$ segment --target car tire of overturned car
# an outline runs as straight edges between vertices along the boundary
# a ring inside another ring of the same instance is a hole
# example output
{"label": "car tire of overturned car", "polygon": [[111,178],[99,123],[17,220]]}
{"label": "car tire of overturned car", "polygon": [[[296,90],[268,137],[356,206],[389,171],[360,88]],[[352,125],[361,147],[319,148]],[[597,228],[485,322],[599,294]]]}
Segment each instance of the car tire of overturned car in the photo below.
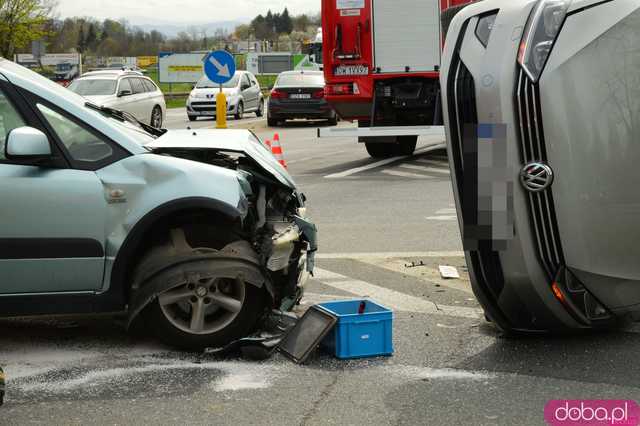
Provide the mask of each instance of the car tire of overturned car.
{"label": "car tire of overturned car", "polygon": [[268,296],[264,288],[260,288],[262,276],[242,252],[247,250],[248,244],[241,240],[230,243],[220,250],[206,247],[193,248],[187,241],[182,230],[175,231],[169,244],[153,248],[140,263],[136,272],[136,281],[143,294],[147,288],[169,288],[161,292],[147,305],[142,314],[145,327],[166,344],[188,350],[201,350],[208,347],[221,347],[232,341],[250,334],[264,311]]}

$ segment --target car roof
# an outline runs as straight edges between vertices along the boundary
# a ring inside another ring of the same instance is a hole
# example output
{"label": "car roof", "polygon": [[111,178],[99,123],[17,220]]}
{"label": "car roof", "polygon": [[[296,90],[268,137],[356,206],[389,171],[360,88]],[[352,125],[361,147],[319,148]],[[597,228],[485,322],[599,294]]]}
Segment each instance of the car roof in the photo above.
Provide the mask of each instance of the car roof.
{"label": "car roof", "polygon": [[95,70],[83,73],[81,77],[99,76],[104,77],[116,78],[124,76],[134,76],[143,77],[142,73],[138,71],[112,69],[106,70]]}

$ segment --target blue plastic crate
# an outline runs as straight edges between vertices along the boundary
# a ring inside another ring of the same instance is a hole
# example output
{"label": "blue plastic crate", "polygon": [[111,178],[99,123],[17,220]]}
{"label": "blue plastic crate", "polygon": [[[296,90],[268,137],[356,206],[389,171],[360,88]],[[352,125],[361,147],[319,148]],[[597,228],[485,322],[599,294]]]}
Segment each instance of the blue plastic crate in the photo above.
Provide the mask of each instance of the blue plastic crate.
{"label": "blue plastic crate", "polygon": [[[338,321],[333,330],[322,340],[321,347],[341,359],[348,359],[381,356],[389,356],[393,354],[392,328],[393,314],[391,310],[372,301],[360,299],[328,302],[317,305],[321,308],[337,317]],[[360,305],[364,300],[365,308],[363,315],[358,313]]]}

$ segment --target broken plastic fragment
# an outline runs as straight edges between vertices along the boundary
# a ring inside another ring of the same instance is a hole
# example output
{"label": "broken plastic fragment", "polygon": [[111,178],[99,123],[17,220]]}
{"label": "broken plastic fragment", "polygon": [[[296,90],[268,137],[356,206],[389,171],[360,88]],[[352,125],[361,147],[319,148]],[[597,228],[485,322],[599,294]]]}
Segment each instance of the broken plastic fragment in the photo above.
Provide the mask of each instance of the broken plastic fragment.
{"label": "broken plastic fragment", "polygon": [[299,216],[294,216],[294,220],[296,224],[300,229],[307,242],[309,243],[309,248],[307,252],[307,270],[312,276],[315,265],[315,254],[318,250],[317,235],[317,230],[316,225]]}
{"label": "broken plastic fragment", "polygon": [[458,279],[461,277],[460,276],[456,268],[452,266],[439,265],[439,270],[442,278],[445,279]]}

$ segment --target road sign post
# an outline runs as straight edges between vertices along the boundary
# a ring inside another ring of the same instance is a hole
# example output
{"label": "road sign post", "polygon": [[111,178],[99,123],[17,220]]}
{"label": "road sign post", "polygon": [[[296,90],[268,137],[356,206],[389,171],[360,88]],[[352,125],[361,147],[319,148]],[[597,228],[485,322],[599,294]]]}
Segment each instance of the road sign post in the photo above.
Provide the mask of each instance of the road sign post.
{"label": "road sign post", "polygon": [[222,50],[210,52],[204,59],[204,72],[208,79],[212,82],[220,85],[220,90],[216,98],[216,127],[220,129],[227,128],[226,124],[227,104],[226,97],[223,91],[223,84],[231,80],[235,73],[236,69],[234,57],[226,51]]}

